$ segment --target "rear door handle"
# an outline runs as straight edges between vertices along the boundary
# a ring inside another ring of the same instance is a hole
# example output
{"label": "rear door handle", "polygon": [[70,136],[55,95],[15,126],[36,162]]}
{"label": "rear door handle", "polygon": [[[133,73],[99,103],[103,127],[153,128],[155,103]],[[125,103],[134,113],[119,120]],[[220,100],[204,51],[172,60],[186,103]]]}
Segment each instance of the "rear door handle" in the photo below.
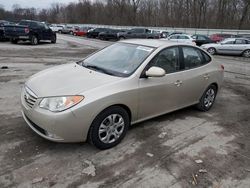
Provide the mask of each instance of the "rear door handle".
{"label": "rear door handle", "polygon": [[182,85],[183,82],[179,80],[177,80],[174,84],[178,87]]}

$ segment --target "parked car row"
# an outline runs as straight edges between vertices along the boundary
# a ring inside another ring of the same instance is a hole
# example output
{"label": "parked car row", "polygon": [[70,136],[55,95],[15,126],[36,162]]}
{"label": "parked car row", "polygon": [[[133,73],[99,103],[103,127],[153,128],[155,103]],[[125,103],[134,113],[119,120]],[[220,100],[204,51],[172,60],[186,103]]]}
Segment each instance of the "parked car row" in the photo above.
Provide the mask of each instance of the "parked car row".
{"label": "parked car row", "polygon": [[47,23],[29,20],[21,20],[18,24],[14,24],[4,20],[0,20],[0,40],[9,39],[13,43],[17,43],[20,41],[30,41],[32,45],[37,45],[40,41],[44,40],[48,40],[52,43],[56,43],[56,33],[69,34],[76,36],[85,36],[89,38],[98,38],[102,40],[109,40],[140,39],[158,39],[165,40],[190,44],[200,46],[211,54],[222,54],[241,55],[245,57],[250,57],[250,34],[233,35],[231,34],[214,34],[210,36],[202,35],[201,34],[189,35],[182,32],[170,32],[163,30],[152,30],[145,28],[135,28],[127,30],[122,29],[100,28],[83,27],[77,26],[58,24],[52,24],[48,26]]}

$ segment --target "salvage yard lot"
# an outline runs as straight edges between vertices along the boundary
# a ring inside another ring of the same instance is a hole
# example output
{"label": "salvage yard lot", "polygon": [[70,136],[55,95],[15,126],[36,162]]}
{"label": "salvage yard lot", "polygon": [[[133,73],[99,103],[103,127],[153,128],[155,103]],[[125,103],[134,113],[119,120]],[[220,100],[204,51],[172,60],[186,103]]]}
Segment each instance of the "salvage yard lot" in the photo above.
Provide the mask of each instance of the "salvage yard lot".
{"label": "salvage yard lot", "polygon": [[[222,56],[215,56],[216,61],[221,62],[225,67],[225,80],[223,88],[219,93],[215,104],[209,112],[200,112],[191,107],[140,123],[131,127],[122,143],[112,149],[101,151],[86,143],[66,144],[55,143],[42,139],[30,129],[22,118],[20,110],[20,89],[28,77],[41,70],[60,64],[75,62],[83,58],[98,49],[107,46],[111,42],[74,38],[70,36],[58,35],[58,43],[54,45],[46,43],[36,46],[32,46],[26,43],[15,45],[5,42],[0,43],[0,68],[7,65],[7,69],[0,69],[0,179],[0,187],[107,187],[231,187],[238,187],[249,188],[250,182],[250,60],[238,57]],[[202,160],[199,165],[196,160]]]}

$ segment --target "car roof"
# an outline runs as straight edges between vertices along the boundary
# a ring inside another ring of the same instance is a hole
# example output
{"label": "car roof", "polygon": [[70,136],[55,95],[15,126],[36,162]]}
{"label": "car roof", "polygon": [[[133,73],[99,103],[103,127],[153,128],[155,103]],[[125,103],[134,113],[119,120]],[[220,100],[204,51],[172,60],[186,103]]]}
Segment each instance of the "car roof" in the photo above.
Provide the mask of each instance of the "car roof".
{"label": "car roof", "polygon": [[127,40],[123,40],[119,42],[122,43],[132,44],[146,46],[157,48],[162,47],[166,47],[176,45],[184,45],[193,46],[186,43],[176,42],[166,40],[154,39],[129,39]]}

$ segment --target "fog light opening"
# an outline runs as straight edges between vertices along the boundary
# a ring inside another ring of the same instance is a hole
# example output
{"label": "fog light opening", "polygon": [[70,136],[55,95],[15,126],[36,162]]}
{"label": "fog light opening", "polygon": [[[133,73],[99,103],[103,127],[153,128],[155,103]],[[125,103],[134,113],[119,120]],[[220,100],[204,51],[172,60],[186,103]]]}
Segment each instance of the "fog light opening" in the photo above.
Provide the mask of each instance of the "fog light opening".
{"label": "fog light opening", "polygon": [[45,131],[45,135],[51,138],[56,139],[61,139],[61,138],[54,134],[47,131]]}

